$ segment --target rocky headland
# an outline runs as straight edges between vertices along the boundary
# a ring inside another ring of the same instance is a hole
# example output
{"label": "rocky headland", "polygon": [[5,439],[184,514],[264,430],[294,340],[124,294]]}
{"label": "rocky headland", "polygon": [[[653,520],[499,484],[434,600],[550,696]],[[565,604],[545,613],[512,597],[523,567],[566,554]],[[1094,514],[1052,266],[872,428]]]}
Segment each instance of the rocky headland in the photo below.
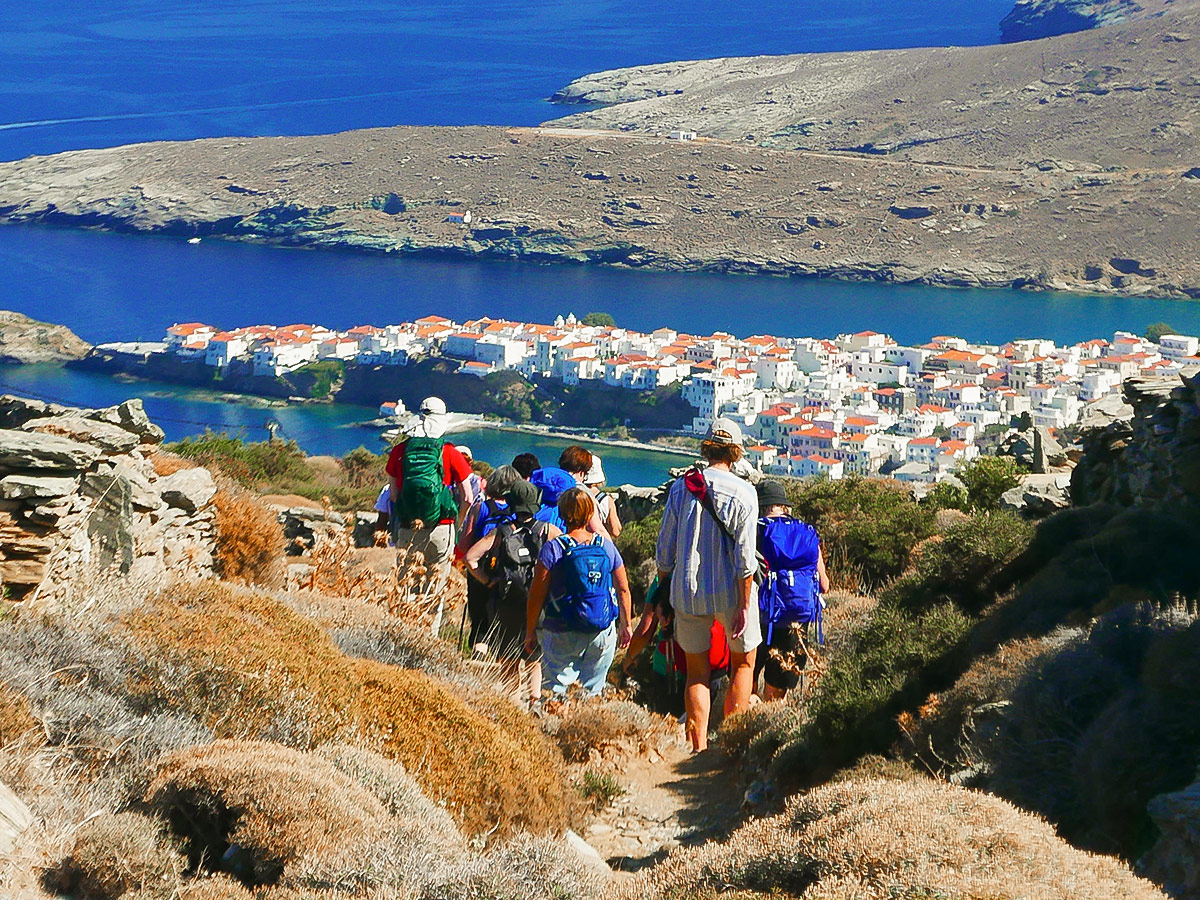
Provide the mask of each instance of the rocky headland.
{"label": "rocky headland", "polygon": [[[1193,36],[1200,35],[1200,8],[1182,0],[1160,16],[1035,42],[984,47],[821,54],[673,63],[588,75],[558,93],[556,100],[611,104],[535,128],[384,128],[321,136],[217,139],[79,151],[0,164],[0,220],[372,251],[597,263],[671,271],[713,271],[1200,298],[1200,229],[1194,212],[1200,199],[1200,155],[1195,132],[1200,103]],[[695,142],[664,138],[674,128],[699,132]],[[470,222],[450,220],[470,211]]]}
{"label": "rocky headland", "polygon": [[92,347],[64,326],[44,323],[14,311],[0,310],[0,364],[56,362],[81,359],[87,355]]}
{"label": "rocky headland", "polygon": [[1012,11],[1000,22],[1001,39],[1006,42],[1026,41],[1116,24],[1135,19],[1158,15],[1171,8],[1174,0],[1074,0],[1017,0]]}

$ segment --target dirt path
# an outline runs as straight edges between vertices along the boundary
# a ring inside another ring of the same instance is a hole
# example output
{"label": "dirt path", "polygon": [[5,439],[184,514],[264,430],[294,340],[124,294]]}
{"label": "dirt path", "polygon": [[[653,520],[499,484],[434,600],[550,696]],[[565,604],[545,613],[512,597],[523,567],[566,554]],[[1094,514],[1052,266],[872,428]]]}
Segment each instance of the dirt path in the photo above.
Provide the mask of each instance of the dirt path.
{"label": "dirt path", "polygon": [[615,775],[627,792],[601,811],[583,835],[617,873],[631,873],[660,861],[672,850],[681,845],[693,845],[724,836],[740,822],[744,787],[725,755],[715,749],[699,755],[691,755],[681,735],[669,746],[660,748],[662,757],[656,753],[631,760]]}

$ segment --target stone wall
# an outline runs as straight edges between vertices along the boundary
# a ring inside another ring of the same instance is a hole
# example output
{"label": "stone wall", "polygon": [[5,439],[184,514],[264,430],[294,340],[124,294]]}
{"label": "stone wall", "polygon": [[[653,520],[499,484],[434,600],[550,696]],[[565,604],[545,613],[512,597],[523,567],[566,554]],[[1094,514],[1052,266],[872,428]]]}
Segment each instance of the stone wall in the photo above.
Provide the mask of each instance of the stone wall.
{"label": "stone wall", "polygon": [[1107,501],[1124,506],[1145,503],[1191,506],[1200,505],[1200,400],[1196,391],[1200,384],[1200,370],[1177,377],[1163,378],[1134,377],[1123,384],[1123,404],[1114,398],[1092,405],[1080,426],[1083,455],[1072,476],[1070,493],[1075,506]]}
{"label": "stone wall", "polygon": [[151,459],[164,433],[146,417],[140,399],[102,410],[74,409],[6,395],[0,397],[0,580],[9,600],[43,603],[67,601],[97,579],[119,575],[128,585],[160,583],[168,577],[205,577],[213,575],[215,481],[207,470],[194,467],[159,476]]}

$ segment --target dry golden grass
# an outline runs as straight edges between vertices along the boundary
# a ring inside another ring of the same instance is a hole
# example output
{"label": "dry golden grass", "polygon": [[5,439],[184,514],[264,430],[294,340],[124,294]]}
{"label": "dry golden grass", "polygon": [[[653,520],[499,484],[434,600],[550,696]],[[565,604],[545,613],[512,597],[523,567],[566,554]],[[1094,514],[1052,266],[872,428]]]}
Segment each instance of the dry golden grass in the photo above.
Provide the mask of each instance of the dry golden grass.
{"label": "dry golden grass", "polygon": [[658,900],[708,897],[731,890],[761,895],[801,897],[807,900],[888,900],[895,898],[975,898],[981,900],[1164,900],[1164,895],[1114,859],[1084,853],[1061,841],[1045,821],[1019,811],[999,798],[927,779],[907,780],[854,778],[826,785],[794,799],[783,814],[751,822],[734,833],[728,842],[676,853],[662,865],[630,883],[621,895],[630,900]]}
{"label": "dry golden grass", "polygon": [[172,896],[179,885],[185,866],[184,858],[167,838],[161,822],[136,813],[127,812],[115,814],[106,813],[83,824],[76,833],[74,846],[69,856],[56,869],[48,873],[47,882],[57,891],[70,894],[80,900],[113,900],[135,890],[141,897],[164,899]]}
{"label": "dry golden grass", "polygon": [[178,895],[179,900],[253,900],[254,896],[244,885],[229,876],[218,874],[207,877],[199,877],[180,888]]}
{"label": "dry golden grass", "polygon": [[194,862],[217,851],[230,844],[236,844],[248,855],[244,877],[254,884],[273,883],[299,860],[335,857],[358,850],[385,835],[393,821],[380,800],[323,757],[263,742],[219,741],[210,745],[169,754],[158,764],[144,800],[170,820],[173,829],[189,838],[189,852]]}
{"label": "dry golden grass", "polygon": [[5,682],[0,681],[0,747],[4,747],[14,742],[22,736],[38,727],[38,721],[34,718],[31,707],[25,695]]}
{"label": "dry golden grass", "polygon": [[525,715],[497,692],[463,683],[452,688],[419,671],[346,657],[318,625],[266,593],[211,582],[172,587],[148,606],[125,618],[125,625],[148,659],[146,671],[133,690],[148,702],[158,702],[199,717],[218,737],[277,740],[306,750],[336,740],[366,741],[403,765],[432,800],[446,805],[456,821],[469,832],[508,835],[518,829],[560,830],[569,816],[560,755]]}
{"label": "dry golden grass", "polygon": [[385,755],[398,760],[413,774],[430,798],[444,805],[466,831],[477,834],[494,832],[501,838],[523,829],[560,831],[567,823],[568,813],[560,762],[547,741],[515,706],[499,695],[476,693],[470,706],[454,692],[422,673],[363,660],[353,664],[360,686],[357,721],[364,738],[379,745]]}
{"label": "dry golden grass", "polygon": [[274,511],[249,492],[230,483],[224,483],[214,498],[215,514],[215,558],[220,576],[228,580],[251,584],[270,585],[281,580],[285,542],[282,528]]}
{"label": "dry golden grass", "polygon": [[900,721],[902,737],[900,752],[932,773],[940,775],[980,765],[988,758],[987,748],[979,745],[977,734],[977,719],[996,709],[990,705],[1007,701],[1020,681],[1044,655],[1053,650],[1045,639],[1023,639],[1007,643],[991,654],[978,658],[949,690],[930,696],[914,715],[907,712]]}
{"label": "dry golden grass", "polygon": [[160,448],[154,451],[151,457],[151,462],[157,475],[163,477],[173,474],[181,470],[195,468],[200,465],[196,462]]}
{"label": "dry golden grass", "polygon": [[148,660],[144,678],[133,686],[134,693],[200,718],[218,737],[255,738],[275,735],[288,728],[301,728],[303,746],[314,746],[334,739],[349,726],[355,686],[346,658],[318,626],[264,593],[216,582],[201,582],[174,586],[124,619],[125,627]]}
{"label": "dry golden grass", "polygon": [[643,707],[628,700],[591,699],[575,703],[564,711],[554,736],[565,757],[572,762],[586,762],[592,750],[599,750],[609,745],[632,743],[635,751],[652,737],[661,722]]}

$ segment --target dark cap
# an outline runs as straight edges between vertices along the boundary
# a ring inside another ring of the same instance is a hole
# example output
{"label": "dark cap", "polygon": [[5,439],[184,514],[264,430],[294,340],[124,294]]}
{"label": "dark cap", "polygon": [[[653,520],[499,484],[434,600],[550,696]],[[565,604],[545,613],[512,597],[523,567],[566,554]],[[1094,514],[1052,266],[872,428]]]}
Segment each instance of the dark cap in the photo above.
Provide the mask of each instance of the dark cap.
{"label": "dark cap", "polygon": [[756,490],[760,509],[765,509],[769,507],[778,505],[791,506],[784,487],[780,482],[765,480],[757,485]]}
{"label": "dark cap", "polygon": [[540,495],[539,489],[528,481],[520,480],[514,484],[504,496],[509,508],[518,519],[532,518],[541,508]]}

